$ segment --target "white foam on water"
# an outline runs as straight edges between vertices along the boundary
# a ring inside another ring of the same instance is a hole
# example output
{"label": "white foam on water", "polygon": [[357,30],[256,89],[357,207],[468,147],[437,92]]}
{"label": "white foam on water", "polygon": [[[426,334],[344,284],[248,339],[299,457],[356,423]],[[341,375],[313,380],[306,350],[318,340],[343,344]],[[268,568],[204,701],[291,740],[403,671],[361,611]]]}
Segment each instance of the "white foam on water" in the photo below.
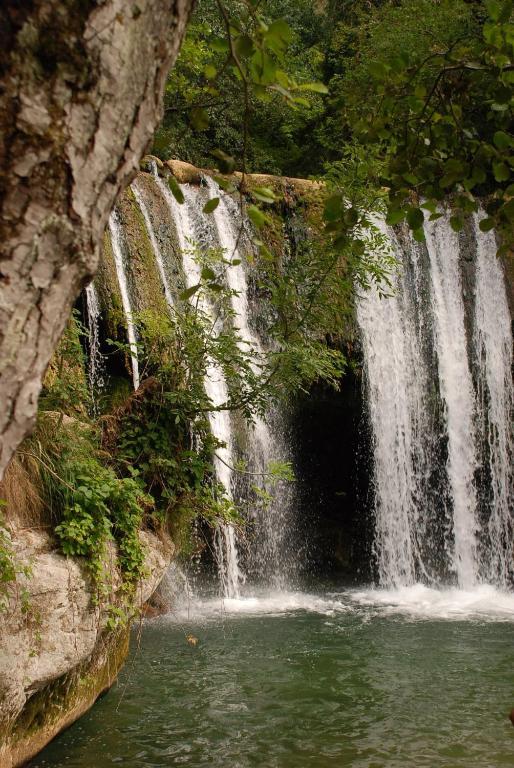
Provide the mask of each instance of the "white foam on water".
{"label": "white foam on water", "polygon": [[332,616],[336,614],[354,610],[342,596],[337,598],[330,596],[323,596],[299,592],[278,592],[276,593],[236,598],[225,598],[201,599],[191,602],[187,605],[179,605],[163,618],[171,622],[218,620],[223,617],[254,616],[282,616],[292,613],[314,613],[326,616]]}
{"label": "white foam on water", "polygon": [[510,621],[514,622],[514,593],[500,590],[490,585],[480,585],[470,589],[449,588],[445,589],[432,589],[420,583],[396,589],[372,589],[350,592],[351,600],[361,606],[370,607],[379,609],[379,613],[388,615],[397,614],[417,619],[428,619]]}
{"label": "white foam on water", "polygon": [[322,595],[303,592],[279,592],[235,598],[197,598],[177,604],[162,620],[180,624],[213,622],[231,618],[282,617],[293,614],[314,614],[334,619],[337,625],[339,617],[350,614],[355,618],[359,616],[366,622],[384,617],[397,617],[409,621],[416,620],[433,621],[446,620],[504,622],[514,622],[514,592],[502,591],[490,585],[480,585],[468,590],[456,588],[434,589],[420,583],[395,589],[369,588],[326,593]]}

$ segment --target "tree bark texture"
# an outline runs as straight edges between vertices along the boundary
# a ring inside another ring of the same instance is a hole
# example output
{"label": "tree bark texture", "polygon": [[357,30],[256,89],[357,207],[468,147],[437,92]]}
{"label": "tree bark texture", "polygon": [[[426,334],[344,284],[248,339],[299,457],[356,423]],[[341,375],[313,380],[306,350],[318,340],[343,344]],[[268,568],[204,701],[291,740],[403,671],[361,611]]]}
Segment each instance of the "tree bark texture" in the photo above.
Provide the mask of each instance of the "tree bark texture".
{"label": "tree bark texture", "polygon": [[52,353],[66,323],[75,298],[96,271],[101,240],[109,214],[119,193],[132,179],[161,116],[163,92],[167,73],[175,61],[194,0],[2,0],[0,11],[0,257],[0,479],[17,445],[30,432],[35,420],[42,379]]}

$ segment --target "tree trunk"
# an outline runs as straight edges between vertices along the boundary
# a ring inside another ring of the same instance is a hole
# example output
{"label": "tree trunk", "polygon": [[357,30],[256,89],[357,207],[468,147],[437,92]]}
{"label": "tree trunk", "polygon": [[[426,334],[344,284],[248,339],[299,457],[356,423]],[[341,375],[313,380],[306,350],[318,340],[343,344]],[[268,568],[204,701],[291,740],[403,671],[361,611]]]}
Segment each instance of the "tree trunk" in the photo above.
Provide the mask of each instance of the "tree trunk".
{"label": "tree trunk", "polygon": [[119,193],[132,179],[161,116],[162,96],[167,74],[176,57],[194,0],[2,0],[0,11],[0,261],[0,478],[14,451],[34,425],[42,379],[53,350],[63,330],[75,298],[96,272],[101,238],[111,209]]}

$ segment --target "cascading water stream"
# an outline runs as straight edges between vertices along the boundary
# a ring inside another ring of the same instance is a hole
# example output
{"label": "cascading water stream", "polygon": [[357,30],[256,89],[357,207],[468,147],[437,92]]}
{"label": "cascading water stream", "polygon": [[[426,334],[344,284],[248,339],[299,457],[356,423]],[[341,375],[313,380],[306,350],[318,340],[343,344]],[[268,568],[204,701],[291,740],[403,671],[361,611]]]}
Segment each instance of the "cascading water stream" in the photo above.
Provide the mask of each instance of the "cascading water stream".
{"label": "cascading water stream", "polygon": [[439,385],[446,412],[448,451],[447,469],[452,499],[454,544],[452,562],[460,587],[471,588],[478,580],[476,494],[473,480],[477,464],[475,432],[475,402],[466,339],[462,285],[459,267],[459,240],[449,223],[449,217],[445,215],[440,219],[424,224],[429,257],[432,288],[434,327],[438,358]]}
{"label": "cascading water stream", "polygon": [[[506,588],[511,581],[512,520],[509,506],[512,498],[512,335],[503,274],[497,259],[494,235],[481,233],[475,217],[476,252],[474,256],[473,339],[467,336],[463,290],[461,248],[468,247],[465,257],[469,263],[469,247],[451,228],[447,214],[425,225],[426,246],[414,243],[410,234],[403,233],[400,241],[393,230],[386,230],[401,265],[394,279],[392,296],[381,298],[376,288],[358,298],[357,309],[365,362],[366,393],[373,448],[376,540],[376,554],[380,582],[383,586],[404,587],[421,580],[431,584],[444,583],[452,574],[460,588],[469,589],[484,581]],[[478,478],[481,474],[489,504],[479,515]],[[487,450],[480,452],[478,436],[482,435]]]}
{"label": "cascading water stream", "polygon": [[[415,498],[416,474],[413,462],[416,427],[421,421],[422,383],[423,379],[416,326],[406,291],[402,290],[402,275],[399,271],[395,276],[392,295],[384,299],[375,285],[357,304],[357,319],[360,326],[366,369],[369,415],[373,433],[374,461],[374,487],[376,499],[376,541],[375,546],[381,584],[394,586],[413,583],[416,577]],[[400,247],[393,234],[391,240],[396,255],[401,256]]]}
{"label": "cascading water stream", "polygon": [[[211,363],[207,367],[204,383],[205,390],[215,409],[209,413],[209,421],[213,435],[223,444],[217,450],[214,460],[214,466],[217,479],[223,486],[229,498],[232,498],[232,479],[234,462],[230,413],[226,410],[215,410],[228,401],[228,389],[223,373],[218,366]],[[201,269],[192,256],[192,246],[187,240],[193,239],[194,229],[189,213],[190,209],[197,205],[195,194],[187,185],[182,185],[186,203],[179,205],[166,184],[158,175],[156,168],[153,168],[154,177],[168,206],[171,218],[175,225],[182,257],[187,286],[192,287],[201,281]],[[231,598],[239,596],[241,586],[244,580],[239,565],[235,531],[233,525],[221,524],[218,530],[216,543],[219,572],[224,595]],[[217,322],[213,308],[203,297],[193,299],[199,302],[199,308],[212,318],[214,325]]]}
{"label": "cascading water stream", "polygon": [[121,225],[117,211],[114,209],[110,215],[109,220],[109,228],[111,236],[112,247],[118,280],[127,327],[127,333],[131,354],[132,372],[134,389],[138,389],[139,385],[139,368],[137,352],[137,341],[129,291],[124,261],[123,248],[123,237]]}
{"label": "cascading water stream", "polygon": [[477,380],[478,396],[477,400],[482,435],[486,450],[485,458],[490,476],[491,490],[488,507],[489,517],[486,528],[488,557],[482,556],[484,575],[488,581],[506,587],[513,570],[511,547],[513,536],[512,506],[513,496],[513,482],[512,469],[513,447],[512,420],[514,405],[514,397],[512,377],[512,332],[503,271],[496,253],[497,249],[496,239],[493,232],[482,233],[479,227],[480,219],[484,217],[482,213],[473,217],[477,249],[475,285],[475,306],[473,336],[474,355],[478,371]]}
{"label": "cascading water stream", "polygon": [[[244,224],[239,206],[228,194],[224,193],[216,182],[210,176],[205,176],[205,182],[211,198],[218,197],[220,201],[213,214],[219,244],[227,259],[233,262],[226,271],[226,279],[231,292],[231,301],[235,319],[242,342],[255,356],[255,368],[258,369],[258,360],[264,357],[264,351],[259,335],[250,327],[250,312],[248,300],[248,286],[245,268],[245,259],[240,245],[244,237]],[[277,588],[285,588],[287,580],[284,546],[286,535],[288,503],[275,487],[272,494],[277,497],[255,515],[256,537],[255,548],[261,570],[265,570],[267,581]],[[257,414],[251,429],[251,446],[252,468],[260,476],[260,484],[266,486],[266,479],[272,462],[277,459],[276,450],[282,451],[278,458],[283,458],[285,454],[284,448],[278,435],[273,434],[266,421]]]}
{"label": "cascading water stream", "polygon": [[148,234],[159,272],[165,295],[166,300],[169,306],[173,306],[173,296],[160,247],[158,242],[152,222],[149,209],[144,199],[144,195],[136,180],[131,186],[132,191],[143,216]]}
{"label": "cascading water stream", "polygon": [[92,281],[85,290],[87,313],[89,358],[88,361],[88,380],[89,388],[94,409],[96,409],[96,397],[99,390],[103,385],[103,359],[100,349],[99,320],[101,312],[97,291]]}

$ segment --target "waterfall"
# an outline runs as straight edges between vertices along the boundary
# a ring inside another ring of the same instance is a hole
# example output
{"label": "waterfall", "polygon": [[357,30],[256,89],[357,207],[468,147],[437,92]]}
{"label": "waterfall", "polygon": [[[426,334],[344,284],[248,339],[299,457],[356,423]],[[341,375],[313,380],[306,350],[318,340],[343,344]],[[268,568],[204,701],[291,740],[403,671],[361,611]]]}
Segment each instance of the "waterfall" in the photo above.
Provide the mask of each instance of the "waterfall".
{"label": "waterfall", "polygon": [[[213,179],[206,175],[205,182],[211,198],[219,197],[220,201],[213,214],[218,242],[228,260],[233,262],[226,271],[226,279],[231,292],[231,302],[236,324],[243,344],[252,351],[255,359],[254,369],[258,371],[258,361],[264,357],[265,351],[258,335],[251,327],[248,297],[248,286],[245,268],[245,257],[240,244],[245,240],[245,223],[241,216],[240,207],[228,194],[224,193]],[[258,569],[268,582],[277,588],[286,587],[288,565],[285,550],[288,504],[284,494],[277,494],[276,487],[270,494],[278,496],[254,515],[255,534],[254,558],[258,563]],[[251,469],[260,475],[259,485],[267,487],[266,479],[272,462],[287,455],[279,435],[271,430],[265,419],[257,415],[251,428]]]}
{"label": "waterfall", "polygon": [[[357,307],[357,318],[362,334],[362,342],[366,367],[367,395],[375,458],[374,467],[374,489],[376,497],[376,539],[375,546],[381,583],[397,586],[404,583],[414,583],[416,574],[415,508],[413,502],[416,479],[413,459],[422,383],[422,377],[417,376],[420,366],[415,322],[406,300],[408,294],[402,290],[401,273],[395,274],[393,294],[388,298],[381,298],[378,287],[374,285],[367,296],[359,301]],[[392,244],[398,256],[400,248],[393,235]]]}
{"label": "waterfall", "polygon": [[[473,340],[468,338],[464,303],[461,250],[466,243],[451,229],[447,215],[425,224],[426,246],[414,243],[408,232],[399,237],[390,229],[387,233],[401,266],[393,279],[392,296],[381,298],[376,287],[357,300],[357,320],[360,328],[365,366],[366,399],[372,436],[376,558],[380,583],[387,586],[409,585],[421,580],[432,584],[453,577],[461,588],[469,588],[484,580],[505,586],[508,582],[512,527],[509,509],[511,487],[510,460],[512,453],[512,386],[510,375],[512,340],[502,271],[495,255],[494,235],[483,235],[475,222],[476,242]],[[486,460],[490,468],[482,473],[491,487],[488,514],[479,516],[477,482],[480,466]],[[479,433],[484,434],[487,447],[485,459],[479,455]],[[479,373],[473,381],[473,356]]]}
{"label": "waterfall", "polygon": [[96,410],[96,396],[98,391],[103,385],[103,357],[100,351],[99,318],[101,313],[99,301],[97,292],[93,281],[85,289],[87,313],[89,358],[88,361],[88,383],[94,410]]}
{"label": "waterfall", "polygon": [[[205,390],[213,405],[213,410],[208,414],[212,433],[222,444],[217,450],[214,459],[214,467],[217,479],[224,487],[228,497],[232,499],[232,487],[234,459],[230,413],[226,410],[217,410],[228,401],[228,388],[222,370],[212,363],[208,363],[204,381]],[[194,238],[194,227],[189,213],[198,206],[195,194],[187,184],[183,186],[185,201],[183,205],[178,204],[167,185],[158,175],[154,167],[154,176],[168,206],[171,218],[175,225],[182,257],[187,286],[191,287],[201,281],[201,269],[193,257],[191,244],[187,241]],[[221,583],[225,597],[238,597],[243,578],[239,565],[235,531],[233,525],[221,524],[216,535],[216,549]],[[204,297],[197,298],[193,299],[198,302],[199,309],[207,314],[212,320],[215,329],[219,322],[214,309]]]}
{"label": "waterfall", "polygon": [[123,239],[121,223],[119,219],[118,212],[114,209],[110,215],[109,220],[109,227],[113,253],[117,275],[127,327],[127,332],[131,354],[132,373],[134,389],[138,389],[139,385],[139,369],[137,351],[137,343],[135,326],[133,321],[133,317],[123,254]]}
{"label": "waterfall", "polygon": [[173,306],[173,296],[160,247],[156,237],[149,210],[144,198],[143,192],[140,190],[137,180],[130,186],[133,194],[143,216],[145,224],[161,279],[166,299],[169,307]]}
{"label": "waterfall", "polygon": [[[159,176],[154,164],[151,171],[166,202],[177,234],[187,287],[191,287],[201,282],[201,268],[193,254],[193,243],[203,250],[220,248],[226,260],[231,262],[224,272],[230,295],[232,316],[229,320],[218,315],[219,309],[201,294],[197,294],[191,299],[212,321],[214,332],[221,331],[224,323],[231,320],[240,338],[240,349],[252,352],[254,371],[259,373],[259,361],[264,358],[266,350],[251,322],[252,313],[248,298],[248,284],[245,260],[242,245],[247,235],[241,237],[246,225],[237,204],[212,179],[205,177],[203,189],[187,184],[180,185],[186,202],[178,204],[164,179]],[[285,587],[287,572],[291,570],[285,550],[289,505],[286,490],[280,489],[279,498],[251,511],[255,544],[251,568],[270,585],[280,588]],[[225,488],[230,499],[250,494],[249,481],[243,489],[244,483],[233,470],[239,457],[235,436],[235,419],[222,406],[229,400],[229,392],[223,371],[211,362],[207,368],[204,385],[206,392],[214,407],[209,416],[212,432],[223,445],[217,452],[214,462],[217,479]],[[275,494],[276,488],[271,488],[269,473],[273,461],[286,456],[279,429],[272,429],[267,419],[256,416],[249,430],[245,452],[250,476],[257,476],[256,484]],[[238,595],[244,579],[240,566],[236,531],[232,525],[223,525],[217,533],[216,546],[219,569],[225,594],[230,596]],[[209,197],[220,197],[220,203],[211,216],[203,212],[207,193]],[[144,203],[136,187],[135,192],[148,228],[150,216],[145,216]],[[158,243],[153,244],[157,259]]]}
{"label": "waterfall", "polygon": [[473,340],[475,359],[478,371],[477,382],[478,395],[477,399],[482,436],[486,449],[484,458],[487,464],[491,489],[488,506],[488,521],[486,527],[486,553],[482,555],[483,567],[487,580],[506,586],[512,573],[512,548],[513,528],[511,511],[512,507],[512,468],[513,446],[512,421],[514,402],[512,375],[512,332],[503,271],[499,260],[496,255],[497,246],[494,232],[482,233],[478,227],[481,216],[474,215],[474,230],[477,246]]}
{"label": "waterfall", "polygon": [[458,236],[449,225],[446,215],[436,221],[427,223],[425,228],[431,271],[435,334],[437,345],[440,389],[446,408],[448,447],[447,469],[452,496],[454,546],[452,558],[459,585],[463,587],[473,586],[477,580],[477,541],[476,496],[473,480],[477,462],[474,424],[475,402],[467,348],[461,278],[459,267],[459,247]]}

